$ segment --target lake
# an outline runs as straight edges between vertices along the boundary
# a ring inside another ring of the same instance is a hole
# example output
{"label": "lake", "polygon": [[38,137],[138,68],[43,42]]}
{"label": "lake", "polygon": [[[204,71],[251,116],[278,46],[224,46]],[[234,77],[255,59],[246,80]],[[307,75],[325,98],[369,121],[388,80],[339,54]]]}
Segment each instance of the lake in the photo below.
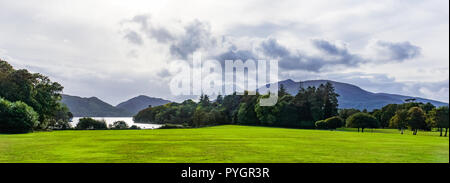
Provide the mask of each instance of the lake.
{"label": "lake", "polygon": [[[104,120],[108,126],[111,124],[112,124],[117,121],[125,121],[128,125],[130,127],[133,125],[135,125],[141,128],[142,129],[156,129],[161,127],[163,125],[155,124],[150,124],[136,123],[134,122],[132,117],[92,117],[93,119],[98,120]],[[70,123],[72,127],[74,127],[78,124],[79,120],[83,117],[74,117]]]}

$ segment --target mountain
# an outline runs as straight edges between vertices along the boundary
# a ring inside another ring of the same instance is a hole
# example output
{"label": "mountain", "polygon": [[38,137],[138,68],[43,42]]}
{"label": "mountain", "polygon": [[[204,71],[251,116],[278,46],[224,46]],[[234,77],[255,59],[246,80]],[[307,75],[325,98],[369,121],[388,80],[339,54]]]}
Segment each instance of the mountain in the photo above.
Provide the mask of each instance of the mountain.
{"label": "mountain", "polygon": [[171,101],[166,100],[159,98],[155,98],[142,95],[137,97],[136,97],[129,100],[121,103],[116,106],[117,108],[125,110],[132,114],[136,114],[140,111],[149,107],[149,105],[153,106],[157,106],[164,105],[171,102]]}
{"label": "mountain", "polygon": [[[296,95],[300,87],[301,86],[305,88],[311,86],[317,87],[328,82],[332,83],[335,88],[336,92],[341,96],[338,98],[339,104],[339,108],[353,108],[362,110],[366,109],[370,111],[374,109],[378,109],[388,104],[399,104],[404,103],[405,99],[409,99],[414,98],[418,102],[426,103],[429,102],[436,106],[448,106],[448,104],[442,102],[416,97],[406,96],[393,94],[381,93],[374,93],[364,90],[357,86],[349,84],[326,80],[314,80],[299,82],[292,81],[291,79],[279,82],[278,85],[283,84],[289,94]],[[268,90],[260,89],[259,92],[264,93]]]}
{"label": "mountain", "polygon": [[62,103],[66,104],[75,117],[128,117],[133,115],[124,109],[120,109],[109,104],[95,97],[87,98],[77,97],[79,96],[62,95]]}

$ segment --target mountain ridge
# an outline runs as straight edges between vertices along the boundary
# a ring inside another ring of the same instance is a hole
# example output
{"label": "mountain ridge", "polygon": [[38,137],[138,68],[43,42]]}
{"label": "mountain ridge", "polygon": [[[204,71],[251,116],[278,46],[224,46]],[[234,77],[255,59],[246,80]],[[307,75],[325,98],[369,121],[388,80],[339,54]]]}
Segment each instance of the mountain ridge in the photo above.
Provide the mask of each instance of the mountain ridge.
{"label": "mountain ridge", "polygon": [[[296,95],[301,85],[305,88],[311,86],[317,87],[328,82],[332,83],[335,88],[336,92],[340,95],[338,98],[339,104],[339,108],[353,108],[362,110],[365,109],[369,110],[378,109],[388,104],[399,104],[404,103],[406,99],[414,98],[418,102],[426,103],[429,102],[436,106],[441,106],[448,105],[448,103],[423,98],[419,97],[414,97],[403,95],[398,94],[380,93],[374,93],[363,89],[356,85],[328,80],[309,80],[301,82],[296,82],[290,79],[278,82],[278,86],[279,85],[283,84],[289,94]],[[264,89],[259,89],[260,93],[265,93]]]}
{"label": "mountain ridge", "polygon": [[129,112],[134,115],[135,114],[144,109],[149,107],[149,105],[153,106],[157,106],[164,105],[171,102],[171,101],[160,98],[151,97],[143,95],[139,95],[139,96],[133,98],[119,104],[116,107],[120,109],[123,109]]}
{"label": "mountain ridge", "polygon": [[67,105],[67,106],[74,116],[75,117],[128,117],[132,114],[122,109],[117,108],[107,103],[96,97],[84,97],[74,96],[63,94],[61,102]]}

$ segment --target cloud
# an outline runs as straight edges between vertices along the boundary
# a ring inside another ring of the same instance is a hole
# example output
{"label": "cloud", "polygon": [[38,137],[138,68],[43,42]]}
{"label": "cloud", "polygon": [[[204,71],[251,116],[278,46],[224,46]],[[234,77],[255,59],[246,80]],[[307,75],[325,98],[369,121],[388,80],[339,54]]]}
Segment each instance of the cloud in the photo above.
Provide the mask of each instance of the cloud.
{"label": "cloud", "polygon": [[138,15],[134,16],[131,20],[127,20],[124,22],[138,23],[136,24],[140,25],[140,29],[148,38],[157,40],[158,42],[162,43],[166,43],[173,40],[174,39],[174,35],[165,28],[163,27],[157,26],[151,23],[151,19],[150,15],[144,15],[146,14],[142,15]]}
{"label": "cloud", "polygon": [[142,37],[136,32],[134,31],[130,31],[123,37],[126,39],[130,42],[137,45],[142,45],[143,43]]}
{"label": "cloud", "polygon": [[373,49],[375,58],[382,61],[393,62],[403,62],[403,61],[412,59],[416,58],[421,55],[421,48],[417,46],[413,45],[409,42],[408,41],[404,42],[396,42],[398,43],[378,40],[368,45],[369,49]]}
{"label": "cloud", "polygon": [[196,51],[200,48],[205,48],[214,47],[217,41],[211,36],[210,25],[206,23],[195,20],[184,28],[185,32],[182,36],[178,37],[176,41],[170,46],[170,51],[172,55],[179,58],[186,59],[188,55],[189,55]]}
{"label": "cloud", "polygon": [[365,59],[358,55],[350,53],[350,51],[344,46],[338,46],[338,45],[322,39],[316,39],[310,40],[313,46],[321,54],[309,54],[305,51],[298,49],[294,51],[290,51],[283,45],[279,44],[277,40],[273,38],[269,38],[261,43],[261,49],[263,53],[267,56],[272,58],[279,59],[279,64],[283,69],[290,70],[303,70],[315,72],[318,72],[327,67],[338,67],[342,66],[351,67],[356,67],[363,63],[366,63],[366,59]]}
{"label": "cloud", "polygon": [[261,45],[262,51],[267,55],[276,58],[286,57],[286,56],[290,55],[290,52],[283,46],[279,45],[276,39],[271,38],[261,43]]}
{"label": "cloud", "polygon": [[[1,28],[0,47],[7,51],[0,54],[18,68],[27,68],[41,72],[62,83],[69,94],[89,96],[94,95],[114,103],[133,95],[146,94],[158,97],[168,96],[167,82],[171,77],[164,70],[170,60],[189,58],[192,50],[201,51],[205,59],[216,58],[220,61],[227,59],[278,59],[280,64],[280,74],[293,79],[297,78],[332,79],[357,84],[372,91],[382,91],[393,93],[423,96],[441,100],[448,100],[447,86],[437,84],[442,79],[448,78],[448,23],[448,1],[433,0],[416,3],[384,0],[373,2],[364,0],[354,1],[292,1],[256,3],[252,1],[227,1],[227,3],[203,2],[192,8],[184,8],[193,3],[170,1],[160,2],[131,0],[112,3],[108,1],[64,2],[43,1],[36,2],[0,1],[0,22]],[[136,81],[133,85],[116,83],[122,81]],[[432,72],[441,68],[443,72]],[[338,72],[342,77],[334,76]]]}

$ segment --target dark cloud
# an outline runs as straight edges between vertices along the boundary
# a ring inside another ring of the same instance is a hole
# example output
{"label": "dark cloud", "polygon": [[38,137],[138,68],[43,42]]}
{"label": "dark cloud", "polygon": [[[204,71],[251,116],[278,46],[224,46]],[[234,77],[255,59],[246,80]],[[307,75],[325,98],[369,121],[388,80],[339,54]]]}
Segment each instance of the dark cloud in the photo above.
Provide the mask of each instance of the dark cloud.
{"label": "dark cloud", "polygon": [[142,45],[143,43],[142,37],[136,32],[134,31],[130,31],[123,37],[126,39],[131,43],[138,45]]}
{"label": "dark cloud", "polygon": [[157,74],[159,77],[164,78],[171,76],[170,72],[166,69],[161,69],[163,70],[160,70]]}
{"label": "dark cloud", "polygon": [[322,55],[311,56],[304,53],[300,50],[295,51],[297,52],[290,51],[284,46],[279,44],[276,39],[272,38],[262,42],[260,46],[262,51],[266,56],[274,58],[279,60],[279,64],[281,68],[288,70],[304,70],[308,71],[317,72],[324,68],[328,66],[340,66],[355,67],[362,63],[366,62],[364,59],[357,55],[351,54],[347,48],[338,46],[325,40],[313,40],[312,43],[318,50],[322,52]]}
{"label": "dark cloud", "polygon": [[388,56],[388,61],[393,61],[402,62],[402,61],[415,58],[421,55],[421,48],[417,46],[413,45],[409,42],[402,42],[398,43],[383,41],[377,41],[376,44],[378,54],[383,54],[387,56]]}
{"label": "dark cloud", "polygon": [[[127,22],[135,23],[140,26],[139,31],[145,34],[147,38],[156,40],[159,43],[168,44],[170,48],[170,52],[173,57],[181,59],[185,59],[194,52],[201,48],[210,48],[215,46],[217,42],[211,35],[210,24],[196,20],[186,25],[183,29],[183,33],[179,35],[172,34],[167,28],[163,27],[158,27],[151,23],[151,17],[148,15],[137,15],[130,20],[124,21]],[[135,44],[138,43],[138,39],[139,34],[135,31],[129,31],[125,37],[126,39]]]}
{"label": "dark cloud", "polygon": [[200,48],[207,48],[212,47],[216,45],[216,41],[211,35],[210,29],[210,25],[206,23],[201,22],[197,20],[189,24],[185,28],[185,34],[178,38],[170,47],[170,51],[172,55],[179,58],[186,59],[188,55],[189,55],[196,51]]}
{"label": "dark cloud", "polygon": [[127,22],[131,22],[139,24],[141,30],[148,38],[153,39],[161,43],[166,43],[170,41],[174,40],[174,35],[171,34],[166,28],[162,27],[158,27],[152,24],[151,25],[150,19],[151,19],[150,15],[137,15]]}
{"label": "dark cloud", "polygon": [[261,45],[262,51],[267,55],[273,57],[285,57],[289,55],[290,53],[286,48],[278,44],[276,39],[271,38],[266,41],[264,41]]}
{"label": "dark cloud", "polygon": [[216,57],[215,59],[221,62],[223,62],[226,60],[239,60],[246,61],[250,59],[255,60],[256,62],[257,58],[253,52],[246,50],[230,50],[228,51],[223,53],[217,56]]}

